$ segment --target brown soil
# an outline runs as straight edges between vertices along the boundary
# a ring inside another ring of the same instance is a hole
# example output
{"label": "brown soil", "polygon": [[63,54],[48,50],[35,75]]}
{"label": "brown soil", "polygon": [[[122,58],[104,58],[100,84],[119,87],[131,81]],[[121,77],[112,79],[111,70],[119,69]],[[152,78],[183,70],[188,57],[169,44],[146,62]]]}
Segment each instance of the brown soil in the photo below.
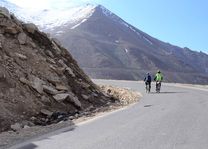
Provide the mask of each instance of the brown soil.
{"label": "brown soil", "polygon": [[114,103],[116,99],[104,95],[100,90],[79,67],[75,61],[65,48],[62,47],[55,39],[51,39],[44,33],[39,31],[37,27],[33,24],[26,24],[18,20],[15,16],[10,14],[7,9],[0,7],[0,110],[0,132],[11,130],[17,131],[17,129],[35,125],[46,125],[59,122],[60,121],[83,111],[89,111],[101,107],[108,106],[107,102]]}

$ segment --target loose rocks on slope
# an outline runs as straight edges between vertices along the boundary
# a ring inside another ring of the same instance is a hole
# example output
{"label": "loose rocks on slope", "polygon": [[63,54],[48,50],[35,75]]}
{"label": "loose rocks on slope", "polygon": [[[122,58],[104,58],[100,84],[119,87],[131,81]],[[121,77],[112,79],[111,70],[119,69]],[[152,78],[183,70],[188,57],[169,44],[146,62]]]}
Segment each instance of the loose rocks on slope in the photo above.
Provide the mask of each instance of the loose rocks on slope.
{"label": "loose rocks on slope", "polygon": [[[107,97],[102,93],[96,85],[92,83],[90,79],[85,74],[78,66],[77,63],[67,51],[67,50],[60,45],[54,40],[49,38],[45,33],[39,31],[37,27],[33,24],[26,24],[18,20],[15,16],[10,14],[6,8],[0,7],[0,110],[0,132],[11,129],[11,125],[14,126],[24,120],[29,120],[35,122],[41,120],[45,122],[49,121],[51,123],[54,117],[62,117],[55,115],[58,113],[62,115],[72,115],[91,106],[96,107],[104,106],[108,102],[114,102],[114,98]],[[48,115],[51,111],[52,115]]]}

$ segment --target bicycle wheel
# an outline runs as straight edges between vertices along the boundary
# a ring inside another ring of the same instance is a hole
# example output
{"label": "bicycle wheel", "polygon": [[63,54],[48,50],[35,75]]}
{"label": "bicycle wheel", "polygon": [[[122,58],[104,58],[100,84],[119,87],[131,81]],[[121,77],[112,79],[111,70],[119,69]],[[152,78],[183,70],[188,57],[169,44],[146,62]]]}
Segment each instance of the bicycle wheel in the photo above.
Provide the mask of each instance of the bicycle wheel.
{"label": "bicycle wheel", "polygon": [[149,84],[146,84],[146,93],[149,93],[150,91]]}

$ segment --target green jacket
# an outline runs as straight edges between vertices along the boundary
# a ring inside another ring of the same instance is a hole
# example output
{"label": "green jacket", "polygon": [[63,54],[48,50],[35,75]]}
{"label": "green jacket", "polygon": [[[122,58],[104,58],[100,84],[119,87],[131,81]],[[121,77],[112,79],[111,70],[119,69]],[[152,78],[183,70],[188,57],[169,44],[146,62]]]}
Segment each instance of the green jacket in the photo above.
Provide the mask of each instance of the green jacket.
{"label": "green jacket", "polygon": [[160,73],[156,73],[154,80],[157,81],[162,81],[163,79],[163,75]]}

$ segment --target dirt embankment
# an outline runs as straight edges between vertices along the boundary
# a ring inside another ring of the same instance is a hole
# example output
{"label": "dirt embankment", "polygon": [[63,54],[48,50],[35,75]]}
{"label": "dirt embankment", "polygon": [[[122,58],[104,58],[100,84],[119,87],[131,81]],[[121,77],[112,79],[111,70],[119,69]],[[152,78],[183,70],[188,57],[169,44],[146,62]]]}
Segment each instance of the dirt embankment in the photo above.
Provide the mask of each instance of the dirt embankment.
{"label": "dirt embankment", "polygon": [[113,103],[117,100],[115,99],[104,95],[100,90],[79,67],[75,61],[65,48],[64,48],[54,39],[52,39],[42,32],[33,24],[26,24],[20,21],[5,8],[0,7],[0,110],[0,132],[13,129],[14,130],[35,125],[47,125],[52,123],[56,123],[66,118],[86,110],[91,111],[102,106],[108,106],[108,103]]}

